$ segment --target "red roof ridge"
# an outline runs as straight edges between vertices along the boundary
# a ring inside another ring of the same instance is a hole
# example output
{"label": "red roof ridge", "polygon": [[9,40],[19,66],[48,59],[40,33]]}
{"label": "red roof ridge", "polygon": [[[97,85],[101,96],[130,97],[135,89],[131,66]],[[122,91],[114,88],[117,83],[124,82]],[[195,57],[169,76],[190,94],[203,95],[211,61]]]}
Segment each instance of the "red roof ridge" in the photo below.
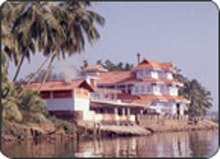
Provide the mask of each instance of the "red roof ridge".
{"label": "red roof ridge", "polygon": [[134,67],[135,69],[142,68],[156,68],[169,69],[173,69],[173,65],[172,62],[161,62],[153,60],[148,58],[144,58],[140,64],[139,64]]}
{"label": "red roof ridge", "polygon": [[[61,80],[53,81],[47,81],[41,86],[41,84],[41,82],[39,82],[31,83],[31,84],[27,86],[28,85],[24,86],[24,87],[32,89],[37,89],[38,91],[39,87],[40,89],[41,91],[45,91],[62,90],[72,90],[76,88],[81,86],[85,82],[87,86],[87,88],[91,91],[93,91],[93,88],[89,85],[85,79],[73,79],[70,81]],[[41,89],[40,87],[40,85],[41,87]]]}

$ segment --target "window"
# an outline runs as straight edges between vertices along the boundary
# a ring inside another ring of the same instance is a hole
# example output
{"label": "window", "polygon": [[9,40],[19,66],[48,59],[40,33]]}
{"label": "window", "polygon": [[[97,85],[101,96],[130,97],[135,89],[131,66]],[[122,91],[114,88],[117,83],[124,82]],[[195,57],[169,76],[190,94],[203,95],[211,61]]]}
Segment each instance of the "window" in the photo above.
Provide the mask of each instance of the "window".
{"label": "window", "polygon": [[45,91],[40,93],[41,98],[46,99],[50,98],[50,91]]}
{"label": "window", "polygon": [[53,93],[53,97],[56,98],[71,98],[72,96],[72,90],[69,90],[65,91],[54,91]]}

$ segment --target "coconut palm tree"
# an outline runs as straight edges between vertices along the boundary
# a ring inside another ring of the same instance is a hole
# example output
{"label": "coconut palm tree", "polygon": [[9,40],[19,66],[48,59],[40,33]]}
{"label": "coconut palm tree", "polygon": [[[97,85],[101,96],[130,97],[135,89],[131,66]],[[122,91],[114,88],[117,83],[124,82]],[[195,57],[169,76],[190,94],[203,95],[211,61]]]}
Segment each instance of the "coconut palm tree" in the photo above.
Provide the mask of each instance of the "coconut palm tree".
{"label": "coconut palm tree", "polygon": [[51,12],[47,7],[47,3],[43,2],[24,2],[20,3],[16,3],[17,5],[16,15],[14,20],[12,24],[12,33],[16,38],[17,42],[18,41],[20,57],[16,72],[13,81],[16,81],[17,78],[25,58],[26,58],[29,62],[31,58],[31,54],[35,54],[37,50],[41,52],[46,56],[48,56],[54,52],[57,48],[57,47],[64,37],[61,26]]}
{"label": "coconut palm tree", "polygon": [[[1,73],[2,81],[1,93],[2,97],[2,114],[3,120],[5,120],[21,122],[23,118],[22,115],[22,114],[19,110],[19,108],[17,104],[18,103],[18,99],[17,98],[18,94],[15,88],[13,83],[9,82],[8,79],[6,71],[3,64],[1,68],[2,75]],[[4,60],[1,61],[4,62]]]}
{"label": "coconut palm tree", "polygon": [[18,63],[19,57],[18,44],[11,31],[11,27],[10,24],[12,23],[13,19],[14,18],[11,18],[14,14],[13,10],[15,9],[15,6],[8,2],[5,2],[2,7],[1,12],[1,16],[2,22],[1,20],[2,42],[2,64],[4,64],[6,73],[7,73],[10,61],[13,61],[15,65]]}
{"label": "coconut palm tree", "polygon": [[211,104],[212,99],[211,96],[211,92],[208,91],[195,79],[190,80],[180,74],[178,74],[174,77],[176,78],[180,81],[184,83],[184,87],[183,87],[179,89],[179,93],[182,97],[183,96],[190,101],[188,113],[190,116],[205,115],[206,111],[212,107],[212,102]]}
{"label": "coconut palm tree", "polygon": [[[12,3],[12,5],[16,6],[16,14],[14,14],[15,18],[11,21],[10,26],[11,31],[15,38],[16,37],[19,53],[19,61],[17,65],[17,69],[13,81],[16,81],[17,78],[25,58],[30,61],[32,53],[33,55],[37,50],[42,53],[47,57],[43,63],[30,80],[31,82],[36,76],[45,66],[48,61],[52,60],[55,56],[64,58],[68,55],[70,56],[75,53],[83,51],[85,46],[86,41],[93,45],[94,43],[100,36],[94,24],[104,25],[104,18],[98,14],[86,8],[91,4],[87,2],[29,2],[23,3],[17,2],[16,4]],[[4,13],[7,15],[8,12]]]}
{"label": "coconut palm tree", "polygon": [[[51,9],[52,14],[56,17],[62,27],[63,30],[66,38],[64,40],[61,44],[59,48],[59,50],[56,55],[60,58],[60,56],[65,59],[66,55],[70,56],[76,53],[79,53],[84,50],[85,44],[86,39],[92,46],[96,40],[99,39],[100,36],[95,26],[96,23],[100,25],[104,25],[104,18],[98,14],[90,10],[86,9],[91,4],[87,2],[62,2],[64,3],[59,3],[59,5],[57,5],[53,3],[49,3],[49,6]],[[51,58],[51,61],[48,67],[48,72],[46,73],[41,85],[39,89],[40,89],[43,84],[47,79],[50,71],[51,71],[54,58]]]}

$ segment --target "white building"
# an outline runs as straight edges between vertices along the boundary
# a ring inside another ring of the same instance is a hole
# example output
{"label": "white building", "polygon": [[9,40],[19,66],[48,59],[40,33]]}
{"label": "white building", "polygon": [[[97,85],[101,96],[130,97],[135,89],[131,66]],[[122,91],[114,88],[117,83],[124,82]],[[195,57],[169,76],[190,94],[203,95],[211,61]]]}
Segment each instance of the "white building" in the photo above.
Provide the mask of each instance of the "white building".
{"label": "white building", "polygon": [[[118,71],[108,72],[99,66],[92,66],[93,72],[89,69],[91,66],[86,67],[83,71],[86,75],[92,82],[95,87],[104,89],[109,90],[109,89],[122,91],[122,93],[116,93],[117,97],[113,96],[112,100],[118,99],[122,103],[129,103],[129,105],[138,106],[143,108],[138,110],[140,111],[134,110],[134,112],[148,114],[148,113],[169,114],[173,114],[184,115],[184,113],[187,109],[187,105],[189,101],[178,95],[178,89],[184,85],[173,77],[176,71],[171,63],[164,62],[160,62],[144,58],[137,66],[136,66],[130,71]],[[99,112],[102,108],[111,109],[103,105],[103,107],[99,106],[100,110],[95,108],[93,109]],[[92,92],[92,98],[94,96]],[[89,71],[87,74],[87,69]],[[104,92],[107,93],[108,91]]]}
{"label": "white building", "polygon": [[58,116],[65,118],[72,118],[71,116],[76,114],[76,112],[86,112],[90,111],[90,92],[94,91],[92,87],[83,79],[74,79],[68,82],[59,80],[55,81],[49,81],[45,82],[41,87],[41,82],[37,82],[31,83],[31,85],[27,88],[33,88],[31,89],[39,90],[42,98],[46,100],[47,106],[47,108],[50,114]]}

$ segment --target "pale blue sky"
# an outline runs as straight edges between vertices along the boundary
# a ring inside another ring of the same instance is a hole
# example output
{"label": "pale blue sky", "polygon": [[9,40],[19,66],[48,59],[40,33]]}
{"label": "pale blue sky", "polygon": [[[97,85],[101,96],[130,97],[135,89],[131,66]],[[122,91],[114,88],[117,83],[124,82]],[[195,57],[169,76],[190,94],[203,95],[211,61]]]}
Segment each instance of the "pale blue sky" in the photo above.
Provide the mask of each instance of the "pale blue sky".
{"label": "pale blue sky", "polygon": [[[169,62],[173,62],[175,66],[181,69],[184,75],[191,79],[194,78],[198,79],[206,88],[210,90],[214,99],[214,109],[218,109],[218,11],[215,5],[211,2],[93,2],[93,9],[105,17],[106,23],[104,27],[98,27],[101,34],[101,38],[94,47],[87,46],[85,50],[82,54],[74,56],[64,61],[56,61],[54,66],[57,71],[70,70],[75,66],[79,67],[86,58],[91,65],[99,59],[105,60],[109,59],[114,62],[127,62],[136,64],[136,53],[139,51],[142,57],[145,57],[160,61]],[[27,62],[26,62],[19,77],[22,77],[36,70],[38,66],[42,63],[44,57],[37,56],[30,66]],[[14,75],[14,67],[11,67],[10,75]]]}

